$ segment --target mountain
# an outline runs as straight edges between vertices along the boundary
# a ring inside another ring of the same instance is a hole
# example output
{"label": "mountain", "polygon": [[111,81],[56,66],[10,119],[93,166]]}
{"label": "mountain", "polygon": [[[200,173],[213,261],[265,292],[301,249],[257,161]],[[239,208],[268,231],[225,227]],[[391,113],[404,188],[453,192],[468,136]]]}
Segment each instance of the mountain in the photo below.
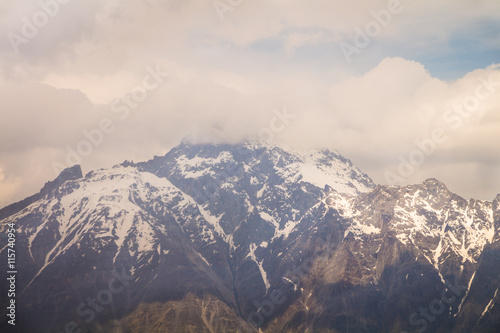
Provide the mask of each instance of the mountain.
{"label": "mountain", "polygon": [[[9,224],[15,223],[16,233],[16,327],[2,321],[0,329],[21,332],[432,332],[496,332],[500,324],[500,234],[500,194],[494,201],[466,200],[448,190],[444,184],[433,178],[412,186],[378,186],[365,174],[336,151],[316,150],[303,154],[284,147],[247,142],[233,145],[196,144],[182,143],[163,156],[141,163],[125,162],[112,168],[92,171],[83,176],[78,165],[66,170],[38,194],[11,208],[1,210],[0,233],[6,235]],[[7,262],[8,245],[2,245],[0,255],[2,262]],[[9,281],[4,277],[0,283],[1,290],[9,290]],[[9,301],[2,292],[1,305]]]}
{"label": "mountain", "polygon": [[40,192],[29,197],[0,209],[0,220],[12,215],[22,210],[33,203],[41,199],[63,183],[68,180],[75,180],[83,177],[81,167],[78,165],[73,166],[73,167],[63,170],[55,180],[47,182],[44,186],[40,191]]}

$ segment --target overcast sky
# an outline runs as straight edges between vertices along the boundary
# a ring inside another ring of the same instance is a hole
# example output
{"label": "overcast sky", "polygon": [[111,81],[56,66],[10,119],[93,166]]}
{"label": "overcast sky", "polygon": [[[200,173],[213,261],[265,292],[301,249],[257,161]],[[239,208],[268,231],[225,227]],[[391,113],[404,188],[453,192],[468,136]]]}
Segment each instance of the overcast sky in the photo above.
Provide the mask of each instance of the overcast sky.
{"label": "overcast sky", "polygon": [[[433,177],[444,181],[451,190],[466,198],[493,199],[500,189],[500,0],[389,1],[359,0],[122,0],[58,0],[1,0],[0,10],[0,208],[37,192],[45,182],[55,178],[59,169],[78,161],[85,172],[130,160],[140,161],[164,154],[188,135],[194,140],[237,141],[249,136],[267,138],[303,150],[314,147],[335,149],[351,160],[379,184],[414,184]],[[276,114],[280,114],[283,120],[276,122]]]}

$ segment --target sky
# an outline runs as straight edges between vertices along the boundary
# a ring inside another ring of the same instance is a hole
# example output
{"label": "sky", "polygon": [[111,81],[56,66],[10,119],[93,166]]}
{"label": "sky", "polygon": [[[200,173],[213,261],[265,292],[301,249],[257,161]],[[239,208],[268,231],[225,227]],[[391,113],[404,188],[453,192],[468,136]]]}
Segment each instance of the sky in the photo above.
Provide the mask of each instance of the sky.
{"label": "sky", "polygon": [[185,139],[195,142],[238,142],[250,137],[304,151],[314,148],[338,150],[379,184],[417,184],[428,178],[437,178],[462,197],[493,200],[500,190],[500,2],[496,0],[389,1],[359,0],[108,0],[40,0],[1,0],[0,6],[0,208],[35,193],[65,167],[78,163],[85,173],[94,169],[110,167],[125,160],[142,161],[165,153]]}

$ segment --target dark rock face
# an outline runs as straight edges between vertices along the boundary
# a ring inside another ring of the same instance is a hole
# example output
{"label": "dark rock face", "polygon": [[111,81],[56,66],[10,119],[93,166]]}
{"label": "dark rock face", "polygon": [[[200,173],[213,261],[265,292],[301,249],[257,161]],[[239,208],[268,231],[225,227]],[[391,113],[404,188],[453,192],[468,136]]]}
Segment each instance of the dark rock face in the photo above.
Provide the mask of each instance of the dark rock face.
{"label": "dark rock face", "polygon": [[[492,202],[464,199],[450,192],[443,183],[433,179],[411,186],[377,186],[348,160],[333,151],[318,151],[302,154],[280,147],[247,143],[236,145],[192,145],[184,143],[163,156],[138,164],[127,162],[110,169],[93,171],[83,177],[78,166],[66,170],[38,194],[1,210],[0,232],[4,233],[8,223],[16,223],[16,254],[18,266],[18,332],[155,332],[255,332],[259,330],[267,332],[493,332],[500,324],[499,300],[500,196]],[[7,261],[6,248],[1,248],[1,260]],[[4,277],[0,282],[2,290],[8,290]],[[0,329],[13,328],[2,322]]]}

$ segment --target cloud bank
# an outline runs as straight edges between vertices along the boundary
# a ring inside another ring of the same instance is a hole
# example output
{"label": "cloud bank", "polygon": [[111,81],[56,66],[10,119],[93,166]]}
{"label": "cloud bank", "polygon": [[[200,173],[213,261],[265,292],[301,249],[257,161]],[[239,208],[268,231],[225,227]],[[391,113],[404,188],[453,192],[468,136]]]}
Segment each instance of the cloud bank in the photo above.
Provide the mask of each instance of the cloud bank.
{"label": "cloud bank", "polygon": [[[116,164],[126,159],[143,160],[165,153],[188,135],[202,140],[235,142],[262,133],[279,109],[294,115],[284,129],[274,133],[275,141],[304,150],[314,147],[336,149],[364,170],[378,183],[416,183],[430,177],[440,178],[459,195],[491,200],[500,190],[500,164],[497,144],[500,138],[500,45],[500,3],[489,1],[442,1],[438,3],[402,1],[221,1],[227,7],[218,7],[216,1],[65,1],[47,0],[38,2],[9,0],[1,3],[0,61],[0,206],[19,200],[35,192],[55,176],[57,167],[76,161],[87,171]],[[340,43],[355,45],[360,31],[374,36],[347,62]],[[381,22],[376,19],[397,4],[400,11]],[[369,31],[370,25],[379,24],[379,31]]]}

